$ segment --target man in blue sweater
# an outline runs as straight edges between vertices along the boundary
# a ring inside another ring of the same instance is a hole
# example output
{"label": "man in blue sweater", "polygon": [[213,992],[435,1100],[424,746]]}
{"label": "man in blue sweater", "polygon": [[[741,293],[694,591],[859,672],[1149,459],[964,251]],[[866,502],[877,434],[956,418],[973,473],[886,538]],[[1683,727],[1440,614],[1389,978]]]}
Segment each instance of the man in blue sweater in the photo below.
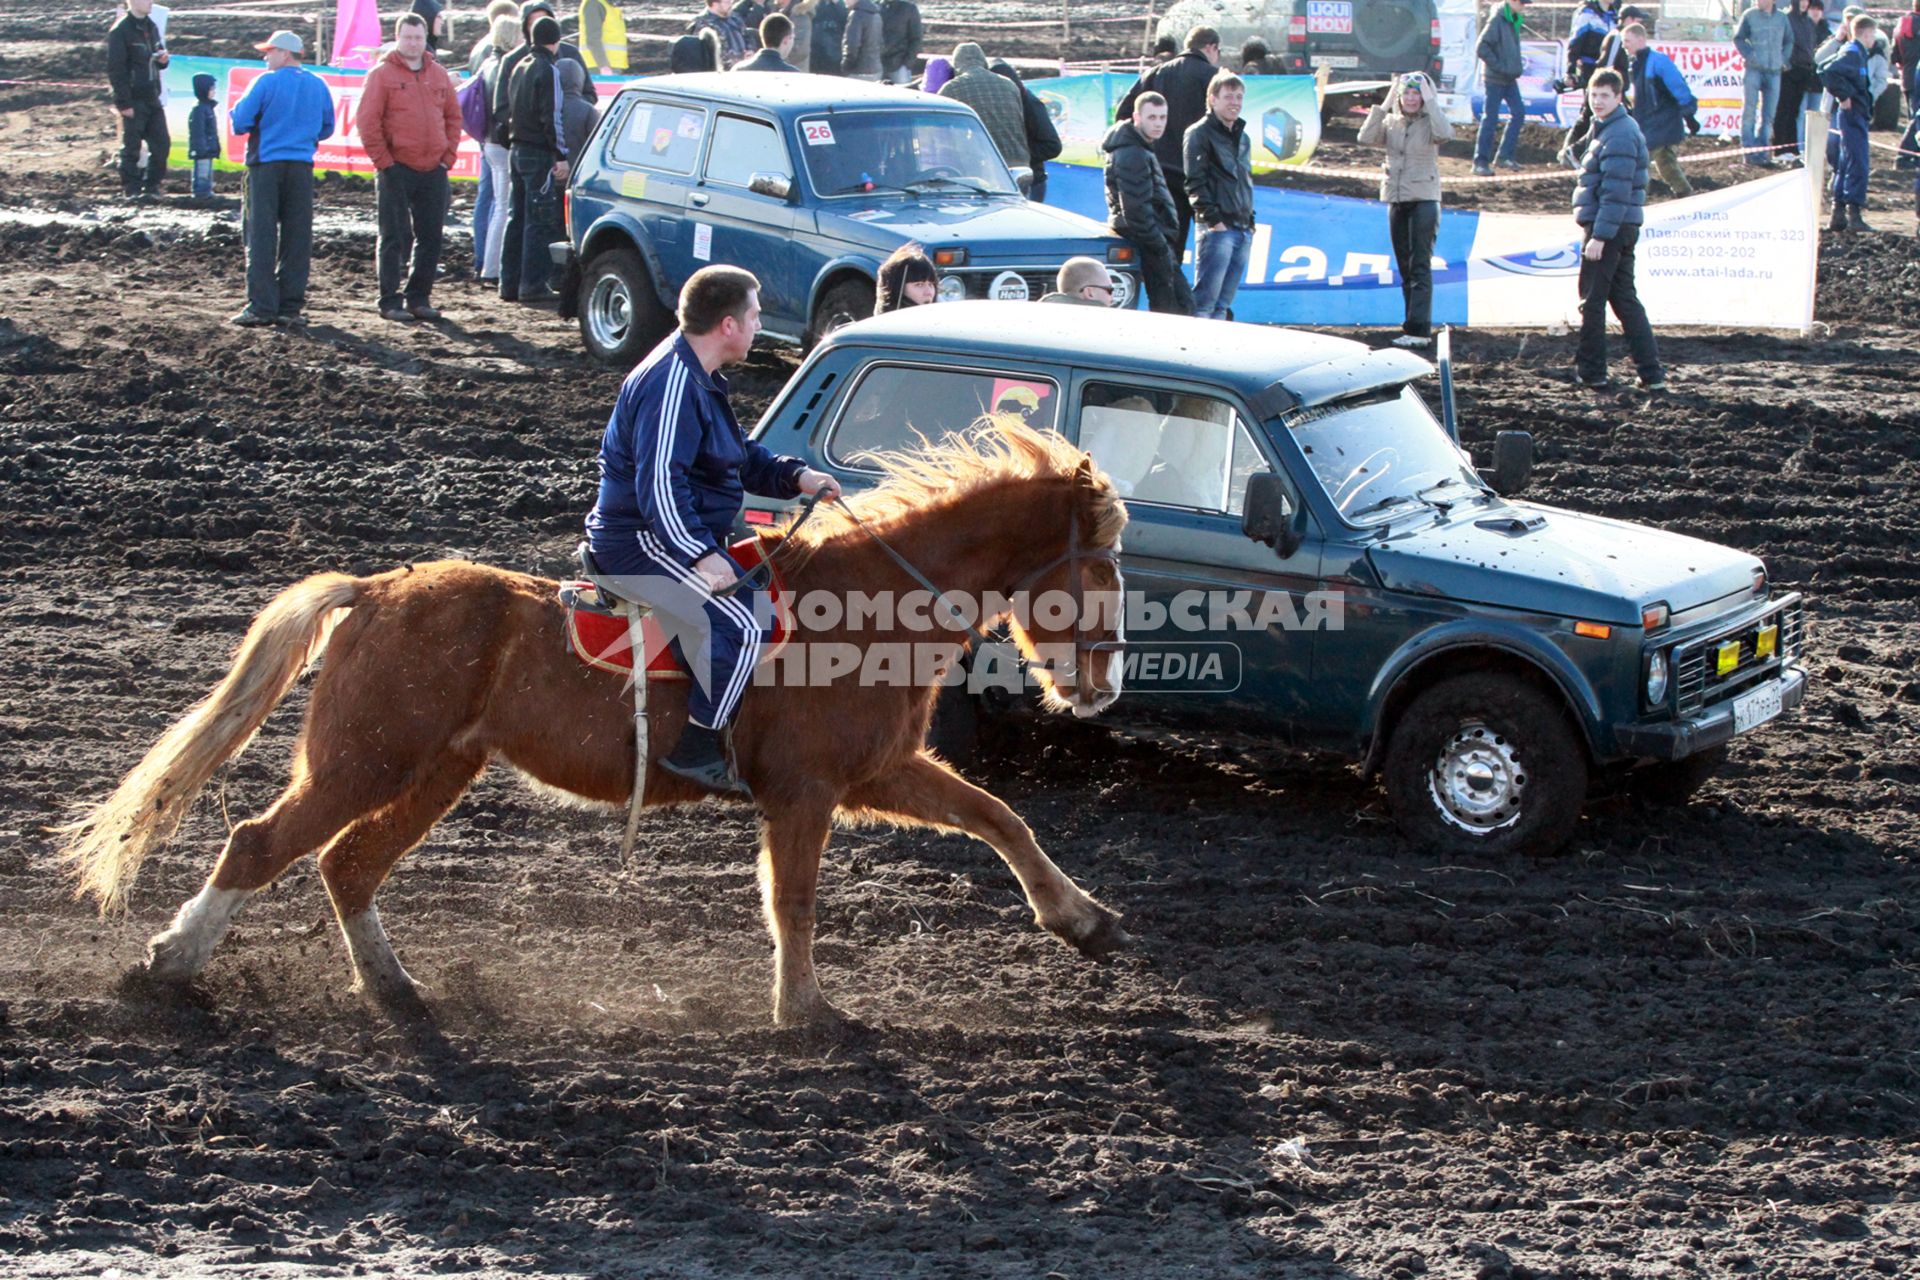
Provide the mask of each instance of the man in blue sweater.
{"label": "man in blue sweater", "polygon": [[1662,392],[1666,385],[1653,332],[1634,283],[1634,252],[1643,219],[1649,168],[1649,148],[1638,123],[1622,105],[1624,82],[1618,73],[1607,68],[1595,73],[1587,87],[1593,127],[1572,201],[1575,219],[1583,234],[1579,278],[1581,326],[1574,376],[1581,385],[1596,389],[1608,388],[1606,317],[1609,306],[1621,323],[1644,390]]}
{"label": "man in blue sweater", "polygon": [[268,72],[255,80],[229,114],[232,134],[247,135],[246,239],[248,304],[231,322],[243,326],[300,323],[310,272],[313,212],[313,163],[318,142],[334,134],[334,104],[324,82],[301,66],[305,46],[299,35],[282,29],[260,46]]}
{"label": "man in blue sweater", "polygon": [[742,569],[724,550],[746,490],[783,499],[802,494],[838,497],[839,485],[832,477],[747,439],[733,412],[720,368],[745,359],[760,324],[757,277],[738,267],[715,265],[694,272],[680,292],[679,325],[625,380],[601,443],[599,499],[586,521],[589,546],[601,576],[616,579],[622,595],[651,604],[693,674],[686,727],[662,767],[712,791],[748,794],[723,752],[721,733],[732,718],[749,683],[766,626],[763,593],[735,586]]}

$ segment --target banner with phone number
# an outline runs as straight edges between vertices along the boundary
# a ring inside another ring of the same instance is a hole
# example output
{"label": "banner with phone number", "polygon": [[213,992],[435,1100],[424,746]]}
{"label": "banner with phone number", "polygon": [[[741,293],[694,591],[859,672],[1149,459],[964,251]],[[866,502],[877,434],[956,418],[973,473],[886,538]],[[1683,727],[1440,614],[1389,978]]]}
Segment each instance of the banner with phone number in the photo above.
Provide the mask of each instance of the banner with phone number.
{"label": "banner with phone number", "polygon": [[[1685,42],[1652,40],[1649,45],[1672,59],[1699,103],[1698,117],[1704,135],[1738,137],[1743,103],[1744,61],[1733,44],[1722,42]],[[1554,85],[1565,73],[1566,55],[1564,42],[1526,41],[1522,44],[1524,70],[1520,83],[1528,120],[1568,128],[1578,119],[1584,97],[1579,91],[1560,92]],[[1485,91],[1477,77],[1470,96],[1473,117],[1478,120],[1484,111]]]}
{"label": "banner with phone number", "polygon": [[[1314,78],[1309,76],[1248,76],[1242,115],[1253,134],[1253,170],[1260,173],[1308,164],[1320,138],[1320,113]],[[1055,163],[1097,167],[1105,165],[1101,144],[1113,124],[1116,108],[1136,79],[1130,74],[1108,72],[1037,79],[1026,83],[1046,107],[1062,139],[1063,152]]]}
{"label": "banner with phone number", "polygon": [[[192,86],[194,75],[213,75],[215,112],[224,155],[215,165],[223,169],[238,169],[243,166],[246,137],[231,135],[228,113],[266,68],[262,62],[175,56],[162,73],[171,141],[170,166],[187,166],[188,116],[195,102]],[[376,169],[359,139],[355,111],[366,71],[316,66],[309,69],[324,81],[334,101],[335,125],[333,136],[319,143],[314,165],[318,171],[372,174]],[[482,161],[481,144],[461,132],[457,161],[449,176],[477,181]],[[636,78],[596,76],[597,95],[603,104]],[[465,75],[454,73],[456,87],[465,82]]]}

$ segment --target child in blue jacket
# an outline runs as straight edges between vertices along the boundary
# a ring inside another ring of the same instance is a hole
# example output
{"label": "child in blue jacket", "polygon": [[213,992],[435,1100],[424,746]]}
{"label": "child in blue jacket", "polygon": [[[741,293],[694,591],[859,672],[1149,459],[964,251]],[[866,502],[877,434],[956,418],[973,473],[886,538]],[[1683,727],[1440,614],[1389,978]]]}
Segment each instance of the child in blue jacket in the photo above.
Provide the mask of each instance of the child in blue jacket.
{"label": "child in blue jacket", "polygon": [[213,195],[213,162],[221,151],[213,92],[216,78],[209,74],[196,74],[191,82],[197,100],[189,115],[189,156],[192,166],[192,190],[195,198],[206,199]]}

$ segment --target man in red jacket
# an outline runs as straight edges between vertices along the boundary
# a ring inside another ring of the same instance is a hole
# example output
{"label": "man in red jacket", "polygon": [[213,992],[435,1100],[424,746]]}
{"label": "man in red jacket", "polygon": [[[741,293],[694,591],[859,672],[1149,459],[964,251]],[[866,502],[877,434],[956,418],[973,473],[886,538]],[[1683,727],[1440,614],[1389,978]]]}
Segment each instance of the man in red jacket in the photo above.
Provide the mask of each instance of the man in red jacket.
{"label": "man in red jacket", "polygon": [[[360,140],[377,168],[379,310],[383,318],[395,321],[440,319],[429,300],[441,252],[444,222],[449,200],[449,171],[455,161],[463,121],[453,81],[428,48],[428,25],[418,14],[409,13],[396,20],[396,49],[367,75],[356,113]],[[411,252],[411,270],[402,289],[401,270]]]}

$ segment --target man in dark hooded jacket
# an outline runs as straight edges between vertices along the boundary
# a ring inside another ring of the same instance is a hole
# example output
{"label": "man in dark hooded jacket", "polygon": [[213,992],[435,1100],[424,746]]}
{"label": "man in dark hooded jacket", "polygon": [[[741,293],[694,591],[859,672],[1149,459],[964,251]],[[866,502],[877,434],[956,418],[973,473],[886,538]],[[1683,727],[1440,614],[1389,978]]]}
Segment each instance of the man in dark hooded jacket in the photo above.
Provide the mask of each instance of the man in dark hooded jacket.
{"label": "man in dark hooded jacket", "polygon": [[1162,94],[1149,90],[1134,97],[1132,119],[1118,122],[1104,139],[1106,197],[1113,231],[1133,243],[1140,262],[1151,311],[1191,316],[1193,297],[1179,266],[1179,218],[1164,170],[1151,149],[1167,129],[1167,102]]}
{"label": "man in dark hooded jacket", "polygon": [[1033,173],[1027,193],[1030,200],[1044,203],[1047,185],[1046,162],[1058,157],[1062,153],[1063,145],[1046,105],[1027,88],[1015,69],[1004,60],[998,60],[990,65],[993,72],[1014,84],[1021,91],[1028,152],[1028,163]]}
{"label": "man in dark hooded jacket", "polygon": [[[534,20],[543,15],[558,21],[554,0],[524,0],[520,8],[523,44],[502,58],[490,106],[489,140],[500,146],[508,146],[507,123],[510,110],[508,99],[513,73],[519,64],[534,52],[530,34]],[[595,99],[591,70],[576,45],[563,40],[557,46],[556,59],[576,61],[588,72],[586,83],[588,99]]]}
{"label": "man in dark hooded jacket", "polygon": [[838,76],[843,73],[843,48],[849,13],[843,0],[819,0],[813,11],[811,50],[809,69],[812,73]]}

